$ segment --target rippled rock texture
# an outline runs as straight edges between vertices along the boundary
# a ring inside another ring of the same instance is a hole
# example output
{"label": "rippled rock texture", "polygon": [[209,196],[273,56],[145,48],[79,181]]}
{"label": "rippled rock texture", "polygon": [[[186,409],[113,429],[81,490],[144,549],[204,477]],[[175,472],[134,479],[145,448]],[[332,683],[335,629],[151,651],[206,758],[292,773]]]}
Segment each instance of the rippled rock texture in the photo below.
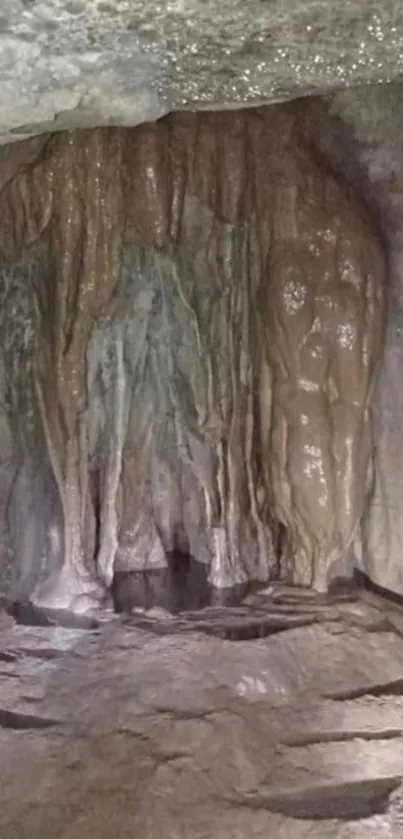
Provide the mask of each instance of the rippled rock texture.
{"label": "rippled rock texture", "polygon": [[196,563],[208,590],[225,591],[245,583],[280,578],[324,591],[337,563],[346,559],[372,487],[372,441],[370,405],[383,339],[384,260],[373,223],[351,187],[315,152],[307,110],[299,104],[234,113],[176,114],[136,129],[112,128],[58,134],[13,148],[2,167],[1,279],[3,355],[16,470],[8,505],[8,518],[19,575],[18,596],[31,596],[38,604],[82,609],[112,583],[115,572],[155,573],[165,568],[167,587],[180,563]]}

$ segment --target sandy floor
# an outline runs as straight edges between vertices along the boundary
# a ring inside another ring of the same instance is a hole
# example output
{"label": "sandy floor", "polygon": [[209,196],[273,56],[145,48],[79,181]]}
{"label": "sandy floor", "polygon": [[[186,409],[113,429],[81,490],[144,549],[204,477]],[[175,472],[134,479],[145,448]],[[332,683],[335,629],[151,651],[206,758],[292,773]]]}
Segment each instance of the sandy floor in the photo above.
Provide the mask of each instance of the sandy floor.
{"label": "sandy floor", "polygon": [[366,594],[365,599],[324,602],[309,596],[298,598],[286,589],[275,589],[234,610],[213,610],[172,619],[162,613],[135,616],[126,620],[106,615],[94,629],[19,626],[3,612],[0,616],[0,836],[10,839],[127,839],[324,839],[403,837],[403,625],[403,613]]}

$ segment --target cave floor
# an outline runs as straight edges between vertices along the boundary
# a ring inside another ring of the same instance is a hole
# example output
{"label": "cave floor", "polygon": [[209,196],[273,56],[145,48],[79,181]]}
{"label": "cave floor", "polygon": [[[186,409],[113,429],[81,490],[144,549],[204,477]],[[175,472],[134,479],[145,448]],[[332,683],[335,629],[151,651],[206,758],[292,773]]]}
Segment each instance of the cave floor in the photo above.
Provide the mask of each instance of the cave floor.
{"label": "cave floor", "polygon": [[304,595],[279,586],[250,597],[238,609],[212,609],[171,618],[159,611],[122,618],[106,612],[85,628],[18,625],[5,611],[0,614],[0,835],[12,839],[110,839],[191,839],[334,839],[403,837],[403,609],[367,592],[333,599]]}

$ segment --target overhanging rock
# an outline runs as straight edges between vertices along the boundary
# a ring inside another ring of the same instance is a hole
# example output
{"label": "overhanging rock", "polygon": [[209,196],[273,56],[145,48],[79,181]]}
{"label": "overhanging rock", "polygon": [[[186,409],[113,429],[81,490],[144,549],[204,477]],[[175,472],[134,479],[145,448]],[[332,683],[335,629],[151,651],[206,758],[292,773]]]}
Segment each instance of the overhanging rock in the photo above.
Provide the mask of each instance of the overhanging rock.
{"label": "overhanging rock", "polygon": [[403,9],[397,0],[359,2],[302,0],[212,0],[176,0],[166,4],[156,0],[0,0],[0,143],[55,129],[111,124],[135,125],[183,107],[241,107],[331,91],[364,82],[390,81],[400,76],[403,65]]}

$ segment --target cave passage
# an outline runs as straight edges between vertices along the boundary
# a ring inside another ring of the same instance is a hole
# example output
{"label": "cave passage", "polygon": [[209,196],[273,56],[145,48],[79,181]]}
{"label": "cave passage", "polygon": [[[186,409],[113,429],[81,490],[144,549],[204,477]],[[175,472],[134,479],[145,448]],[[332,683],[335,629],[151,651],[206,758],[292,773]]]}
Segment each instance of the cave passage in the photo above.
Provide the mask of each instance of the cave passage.
{"label": "cave passage", "polygon": [[169,609],[197,608],[275,579],[325,592],[332,577],[347,565],[373,483],[371,403],[383,342],[385,270],[383,252],[372,218],[354,190],[318,152],[303,102],[230,113],[177,113],[138,128],[106,128],[55,134],[17,145],[0,162],[0,248],[1,346],[7,426],[12,443],[4,514],[10,534],[14,573],[13,598],[45,607],[84,611],[112,590],[119,610],[159,605]]}

